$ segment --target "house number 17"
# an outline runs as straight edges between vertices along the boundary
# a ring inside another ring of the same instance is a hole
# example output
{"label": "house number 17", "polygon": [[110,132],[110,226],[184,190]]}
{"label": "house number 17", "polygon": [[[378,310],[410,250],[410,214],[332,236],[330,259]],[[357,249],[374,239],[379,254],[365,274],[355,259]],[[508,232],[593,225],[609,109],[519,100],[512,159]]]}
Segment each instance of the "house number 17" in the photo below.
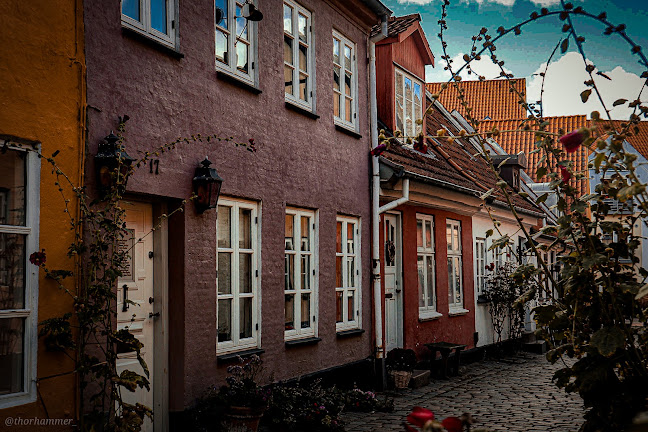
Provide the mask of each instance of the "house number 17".
{"label": "house number 17", "polygon": [[[150,168],[150,172],[151,174],[155,173],[155,175],[158,175],[159,173],[159,159],[154,159],[156,160],[151,159],[149,164]],[[154,169],[154,164],[155,166],[155,172]]]}

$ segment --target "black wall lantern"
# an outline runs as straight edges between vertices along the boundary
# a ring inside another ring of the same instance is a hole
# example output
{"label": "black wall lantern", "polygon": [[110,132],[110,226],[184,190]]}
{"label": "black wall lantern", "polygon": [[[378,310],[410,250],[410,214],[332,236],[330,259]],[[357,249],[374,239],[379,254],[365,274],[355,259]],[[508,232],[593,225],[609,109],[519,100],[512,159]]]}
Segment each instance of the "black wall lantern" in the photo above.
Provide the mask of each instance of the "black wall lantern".
{"label": "black wall lantern", "polygon": [[207,210],[216,208],[223,180],[218,174],[215,168],[210,168],[211,161],[206,157],[195,170],[195,175],[193,179],[193,189],[196,196],[195,201],[196,211],[200,214]]}
{"label": "black wall lantern", "polygon": [[[257,22],[263,20],[263,15],[261,11],[249,0],[242,5],[241,11],[241,17],[246,19],[248,21],[253,21]],[[226,16],[226,12],[219,7],[215,7],[215,20],[216,24],[220,24]]]}
{"label": "black wall lantern", "polygon": [[[112,131],[99,146],[98,152],[95,157],[95,169],[97,177],[97,185],[103,198],[111,191],[113,187],[119,183],[121,189],[118,193],[122,194],[125,190],[126,184],[128,177],[128,173],[135,159],[129,156],[119,144],[119,138]],[[119,166],[119,173],[116,171]]]}

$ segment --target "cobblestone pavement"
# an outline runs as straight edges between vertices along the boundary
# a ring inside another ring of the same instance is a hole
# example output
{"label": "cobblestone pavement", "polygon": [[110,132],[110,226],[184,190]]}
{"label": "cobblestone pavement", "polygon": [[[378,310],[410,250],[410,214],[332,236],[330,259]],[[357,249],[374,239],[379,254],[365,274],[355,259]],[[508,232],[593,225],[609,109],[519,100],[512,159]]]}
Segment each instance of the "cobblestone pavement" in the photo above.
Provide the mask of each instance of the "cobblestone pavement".
{"label": "cobblestone pavement", "polygon": [[415,405],[431,409],[439,420],[449,416],[459,416],[465,412],[471,413],[476,421],[474,428],[486,428],[491,431],[505,432],[568,432],[577,431],[582,423],[583,405],[578,395],[568,395],[551,382],[554,371],[560,366],[548,364],[544,356],[524,353],[498,361],[489,360],[471,364],[461,368],[461,376],[445,380],[432,380],[429,385],[418,389],[401,390],[395,397],[395,410],[391,413],[345,413],[343,417],[347,424],[346,431],[402,431],[405,418]]}

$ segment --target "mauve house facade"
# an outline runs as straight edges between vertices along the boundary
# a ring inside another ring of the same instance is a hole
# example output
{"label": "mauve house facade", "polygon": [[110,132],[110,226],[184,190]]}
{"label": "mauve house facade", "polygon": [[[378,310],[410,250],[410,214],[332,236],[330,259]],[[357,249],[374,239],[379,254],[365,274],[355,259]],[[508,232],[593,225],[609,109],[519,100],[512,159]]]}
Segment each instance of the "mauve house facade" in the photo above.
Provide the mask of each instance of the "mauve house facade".
{"label": "mauve house facade", "polygon": [[[169,428],[165,412],[178,413],[189,407],[211,385],[223,383],[226,367],[240,355],[259,354],[276,381],[361,361],[373,355],[370,256],[370,136],[368,42],[371,27],[391,12],[378,1],[293,0],[258,2],[264,20],[254,22],[234,17],[247,13],[236,0],[192,1],[123,0],[121,10],[118,2],[87,0],[85,6],[88,103],[88,155],[94,155],[106,135],[117,127],[118,116],[129,115],[125,136],[128,154],[136,157],[167,142],[194,134],[216,134],[242,143],[253,137],[258,151],[248,152],[229,143],[213,141],[183,143],[134,174],[128,184],[128,222],[137,238],[157,225],[157,217],[170,212],[191,195],[195,168],[207,155],[223,180],[218,208],[198,214],[190,202],[185,211],[163,220],[148,239],[137,242],[131,271],[117,291],[119,312],[126,298],[139,304],[121,316],[120,325],[129,325],[144,341],[152,367],[152,404],[156,413],[154,430]],[[94,165],[89,159],[87,177],[92,184]],[[128,354],[119,360],[127,366]]]}

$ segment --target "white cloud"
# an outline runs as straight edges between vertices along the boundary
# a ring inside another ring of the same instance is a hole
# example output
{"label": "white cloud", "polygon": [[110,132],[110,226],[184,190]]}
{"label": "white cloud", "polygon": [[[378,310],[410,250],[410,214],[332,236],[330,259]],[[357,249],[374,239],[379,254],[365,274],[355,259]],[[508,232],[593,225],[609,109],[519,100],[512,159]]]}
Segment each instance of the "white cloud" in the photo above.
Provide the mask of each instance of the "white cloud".
{"label": "white cloud", "polygon": [[[471,62],[471,67],[474,72],[468,76],[467,69],[464,69],[460,74],[461,78],[467,80],[476,80],[480,75],[485,77],[487,79],[494,79],[500,76],[501,69],[491,61],[490,57],[486,56],[482,56],[480,60]],[[426,82],[438,82],[447,81],[451,76],[447,70],[442,70],[445,65],[445,61],[440,60],[434,69],[430,68],[426,74]],[[466,63],[463,59],[464,53],[460,53],[452,58],[452,67],[455,72]],[[512,73],[509,69],[508,70],[504,64],[504,70],[508,73]]]}
{"label": "white cloud", "polygon": [[[595,93],[591,94],[587,103],[582,103],[580,93],[588,88],[583,82],[590,79],[585,70],[581,56],[575,52],[569,52],[550,64],[547,73],[544,87],[543,106],[543,115],[550,116],[585,114],[589,115],[594,109],[604,114],[603,109]],[[645,81],[637,75],[624,70],[620,65],[609,71],[603,71],[611,80],[595,74],[595,82],[601,93],[604,101],[614,119],[627,119],[633,110],[626,104],[612,108],[612,103],[618,99],[635,100]],[[527,102],[533,102],[539,100],[542,78],[538,75],[527,78]],[[543,63],[534,74],[543,73],[547,63]],[[643,93],[642,101],[648,101],[648,88]]]}

